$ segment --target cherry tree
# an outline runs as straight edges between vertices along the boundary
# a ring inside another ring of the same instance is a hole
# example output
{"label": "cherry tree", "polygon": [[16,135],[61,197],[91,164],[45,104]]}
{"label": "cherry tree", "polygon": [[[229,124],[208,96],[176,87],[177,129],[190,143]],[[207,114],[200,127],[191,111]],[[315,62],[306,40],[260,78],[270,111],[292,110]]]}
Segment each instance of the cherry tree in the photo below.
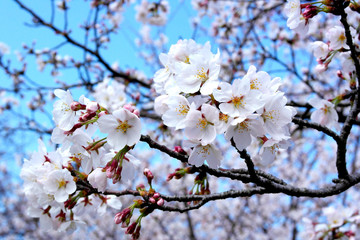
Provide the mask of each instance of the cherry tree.
{"label": "cherry tree", "polygon": [[[16,218],[38,219],[38,229],[34,224],[25,231],[24,225],[17,224],[12,233],[16,236],[61,238],[65,232],[75,238],[86,235],[92,238],[171,239],[359,239],[358,184],[360,180],[358,169],[360,90],[359,34],[360,6],[357,1],[334,0],[312,1],[235,1],[199,0],[185,1],[138,1],[94,0],[81,2],[62,0],[49,2],[49,13],[45,14],[41,7],[24,0],[14,0],[14,4],[31,18],[27,25],[57,39],[52,46],[38,46],[36,42],[24,43],[15,60],[6,42],[0,45],[0,68],[12,83],[0,87],[2,102],[0,106],[4,140],[13,141],[12,147],[3,151],[22,153],[20,138],[26,135],[33,142],[37,139],[38,150],[25,158],[20,172],[22,193],[14,192],[9,196],[24,194],[27,202],[25,211],[19,198],[4,206],[16,206],[12,214],[22,211]],[[137,36],[131,39],[139,66],[127,66],[127,56],[122,56],[121,43],[130,36],[125,26],[131,21]],[[40,72],[46,76],[47,82],[35,80]],[[188,16],[189,26],[185,26],[183,15]],[[19,105],[26,105],[26,111],[18,110]]]}

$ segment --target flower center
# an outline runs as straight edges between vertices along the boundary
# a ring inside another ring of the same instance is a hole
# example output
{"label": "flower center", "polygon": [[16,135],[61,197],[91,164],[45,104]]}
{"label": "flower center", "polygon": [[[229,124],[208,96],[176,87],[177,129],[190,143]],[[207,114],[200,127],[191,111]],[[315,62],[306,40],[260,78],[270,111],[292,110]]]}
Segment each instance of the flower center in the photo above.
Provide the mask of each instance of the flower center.
{"label": "flower center", "polygon": [[258,79],[259,78],[256,78],[250,81],[250,89],[255,90],[259,90],[260,83]]}
{"label": "flower center", "polygon": [[227,123],[227,122],[229,118],[229,116],[220,112],[219,116],[219,120],[223,121]]}
{"label": "flower center", "polygon": [[207,127],[208,121],[204,118],[199,119],[199,122],[197,123],[197,127],[199,127],[203,129],[205,129],[206,125]]}
{"label": "flower center", "polygon": [[338,39],[342,44],[346,39],[345,35],[343,34],[341,34]]}
{"label": "flower center", "polygon": [[210,155],[209,147],[207,144],[206,146],[202,146],[202,148],[197,151],[198,156],[199,155],[201,154],[202,157],[205,158]]}
{"label": "flower center", "polygon": [[262,116],[264,120],[265,123],[267,121],[265,120],[270,120],[274,121],[277,115],[277,111],[275,110],[269,110],[271,111],[264,112],[262,115]]}
{"label": "flower center", "polygon": [[178,113],[178,115],[182,115],[183,116],[187,114],[189,110],[189,107],[188,106],[184,104],[181,104],[175,109]]}
{"label": "flower center", "polygon": [[117,132],[122,131],[124,133],[126,133],[129,128],[130,128],[132,127],[128,124],[127,120],[123,122],[123,121],[118,120],[119,124],[116,129]]}
{"label": "flower center", "polygon": [[66,182],[63,178],[62,180],[58,181],[59,188],[61,188],[65,186],[66,186],[67,180]]}
{"label": "flower center", "polygon": [[234,103],[235,108],[239,108],[239,107],[244,105],[243,96],[239,97],[237,96],[233,98],[231,102],[232,102],[233,105]]}
{"label": "flower center", "polygon": [[197,73],[196,78],[202,81],[203,82],[207,81],[209,79],[208,74],[209,76],[209,68],[205,73],[205,70],[202,66],[201,69],[197,71]]}

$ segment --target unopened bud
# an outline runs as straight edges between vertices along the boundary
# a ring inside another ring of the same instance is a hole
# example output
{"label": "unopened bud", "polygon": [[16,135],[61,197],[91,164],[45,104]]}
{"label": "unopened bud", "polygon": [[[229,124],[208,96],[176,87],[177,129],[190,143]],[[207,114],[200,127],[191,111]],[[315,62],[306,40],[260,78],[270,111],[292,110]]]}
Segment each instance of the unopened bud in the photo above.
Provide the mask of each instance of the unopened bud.
{"label": "unopened bud", "polygon": [[152,196],[150,199],[149,197],[149,202],[153,203],[153,205],[156,201]]}
{"label": "unopened bud", "polygon": [[71,133],[75,132],[75,130],[82,127],[84,125],[81,123],[76,123],[69,131],[65,131],[64,134],[66,135],[73,134]]}
{"label": "unopened bud", "polygon": [[182,154],[186,154],[186,153],[181,146],[175,146],[174,149],[174,151],[179,153]]}
{"label": "unopened bud", "polygon": [[337,76],[342,79],[344,80],[345,78],[343,75],[341,70],[338,70],[337,72]]}
{"label": "unopened bud", "polygon": [[99,111],[100,107],[98,103],[97,102],[93,102],[93,101],[89,103],[86,105],[86,111],[90,114],[95,113],[98,109]]}
{"label": "unopened bud", "polygon": [[157,191],[155,194],[154,192],[153,198],[157,199],[161,196],[160,195]]}
{"label": "unopened bud", "polygon": [[122,221],[122,212],[120,212],[116,214],[114,218],[114,220],[115,224],[120,224]]}
{"label": "unopened bud", "polygon": [[80,115],[79,121],[81,122],[85,122],[91,119],[95,116],[96,116],[96,112],[92,112],[94,113],[86,113],[81,116]]}
{"label": "unopened bud", "polygon": [[126,104],[122,107],[125,109],[131,112],[133,112],[135,109],[133,105],[129,104]]}
{"label": "unopened bud", "polygon": [[137,223],[135,222],[133,223],[126,229],[125,234],[133,234],[137,225]]}
{"label": "unopened bud", "polygon": [[140,117],[140,113],[139,110],[135,109],[133,112],[136,116],[137,114],[137,117]]}
{"label": "unopened bud", "polygon": [[104,115],[106,115],[106,112],[105,111],[101,111],[98,115],[99,118]]}
{"label": "unopened bud", "polygon": [[317,15],[318,13],[318,8],[316,6],[312,5],[307,5],[304,12],[303,11],[303,15],[305,19],[306,20],[307,20]]}
{"label": "unopened bud", "polygon": [[157,205],[159,206],[163,206],[164,204],[164,200],[165,199],[161,198],[157,201]]}
{"label": "unopened bud", "polygon": [[71,103],[70,106],[70,107],[72,111],[85,110],[86,108],[86,106],[78,102],[75,101]]}
{"label": "unopened bud", "polygon": [[145,189],[145,185],[143,184],[139,184],[136,186],[136,190],[140,190]]}
{"label": "unopened bud", "polygon": [[151,184],[151,182],[154,177],[151,171],[147,168],[145,168],[143,172],[143,173],[147,178],[149,184]]}

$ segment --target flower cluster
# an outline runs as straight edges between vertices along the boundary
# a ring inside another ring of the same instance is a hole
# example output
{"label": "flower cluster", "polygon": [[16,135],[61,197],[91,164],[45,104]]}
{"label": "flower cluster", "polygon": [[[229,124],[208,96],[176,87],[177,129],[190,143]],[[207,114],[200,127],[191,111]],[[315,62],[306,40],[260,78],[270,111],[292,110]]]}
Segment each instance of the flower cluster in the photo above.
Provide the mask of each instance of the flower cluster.
{"label": "flower cluster", "polygon": [[150,2],[146,0],[142,0],[141,4],[136,6],[136,13],[137,11],[136,18],[137,20],[145,24],[156,25],[161,26],[166,24],[167,20],[167,16],[169,12],[169,5],[167,1],[163,0],[158,2],[159,3]]}
{"label": "flower cluster", "polygon": [[314,222],[307,218],[304,218],[303,220],[305,224],[305,231],[301,234],[303,238],[310,239],[346,239],[353,240],[358,239],[358,230],[360,222],[360,218],[359,211],[347,208],[343,208],[341,205],[336,208],[331,206],[323,209],[323,213],[326,217],[327,223]]}
{"label": "flower cluster", "polygon": [[215,145],[215,140],[219,134],[224,134],[227,140],[233,140],[239,151],[248,147],[253,143],[260,143],[260,152],[264,165],[271,163],[274,158],[278,148],[283,148],[285,141],[289,139],[288,127],[295,113],[294,108],[286,106],[287,100],[283,92],[277,90],[281,84],[279,78],[271,79],[268,73],[261,71],[257,72],[255,67],[251,65],[245,77],[236,79],[231,83],[219,81],[220,65],[220,53],[212,54],[209,43],[202,45],[196,43],[192,40],[179,40],[177,44],[172,45],[168,54],[160,54],[160,60],[164,67],[156,72],[154,78],[154,83],[156,90],[161,95],[155,99],[155,111],[162,116],[163,123],[169,127],[173,127],[177,130],[184,129],[184,134],[190,140],[183,146],[193,148],[189,157],[189,163],[199,167],[206,160],[210,167],[215,168],[219,167],[222,157],[220,150]]}
{"label": "flower cluster", "polygon": [[[139,111],[129,104],[124,105],[111,113],[97,102],[91,101],[82,95],[78,101],[74,101],[70,92],[57,89],[54,93],[59,99],[54,104],[53,116],[56,126],[51,137],[52,142],[62,146],[54,152],[47,152],[44,144],[40,141],[39,151],[33,154],[30,160],[26,160],[21,172],[21,176],[24,180],[26,196],[30,199],[33,204],[29,209],[33,217],[39,217],[43,227],[49,230],[54,228],[60,230],[67,230],[74,227],[75,223],[81,223],[78,217],[88,205],[95,205],[97,201],[102,206],[108,205],[119,210],[121,206],[120,200],[112,200],[114,196],[103,197],[100,193],[108,188],[107,180],[111,179],[113,183],[121,181],[125,184],[134,178],[135,167],[140,162],[128,152],[140,140],[141,124],[139,117]],[[77,184],[85,185],[89,184],[100,192],[91,196],[88,190],[77,190]],[[103,133],[100,137],[95,135],[98,128]],[[102,86],[96,92],[99,97]],[[104,89],[112,89],[110,85]],[[98,210],[103,212],[103,207]],[[112,94],[110,90],[107,95]],[[112,102],[108,100],[104,103]]]}

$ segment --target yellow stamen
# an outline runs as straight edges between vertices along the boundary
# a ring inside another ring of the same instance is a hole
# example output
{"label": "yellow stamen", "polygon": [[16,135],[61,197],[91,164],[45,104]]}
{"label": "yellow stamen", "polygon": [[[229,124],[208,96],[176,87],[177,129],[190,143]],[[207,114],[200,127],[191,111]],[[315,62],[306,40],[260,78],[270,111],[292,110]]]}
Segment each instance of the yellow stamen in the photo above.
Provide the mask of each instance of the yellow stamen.
{"label": "yellow stamen", "polygon": [[117,132],[121,131],[120,130],[124,133],[126,133],[129,128],[130,128],[132,127],[128,124],[127,120],[123,122],[123,121],[118,120],[119,124],[117,128],[116,129]]}
{"label": "yellow stamen", "polygon": [[243,97],[236,97],[238,96],[234,97],[231,101],[237,109],[238,108],[240,107],[238,106],[244,106],[245,102],[244,104]]}
{"label": "yellow stamen", "polygon": [[66,182],[63,178],[62,180],[58,182],[59,188],[61,188],[65,186],[66,186],[67,180]]}
{"label": "yellow stamen", "polygon": [[183,116],[187,114],[189,110],[189,106],[182,104],[181,104],[176,108],[175,109],[177,113],[178,111],[178,115],[182,115]]}

